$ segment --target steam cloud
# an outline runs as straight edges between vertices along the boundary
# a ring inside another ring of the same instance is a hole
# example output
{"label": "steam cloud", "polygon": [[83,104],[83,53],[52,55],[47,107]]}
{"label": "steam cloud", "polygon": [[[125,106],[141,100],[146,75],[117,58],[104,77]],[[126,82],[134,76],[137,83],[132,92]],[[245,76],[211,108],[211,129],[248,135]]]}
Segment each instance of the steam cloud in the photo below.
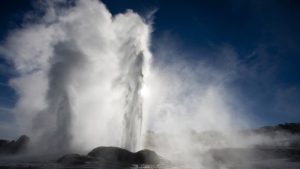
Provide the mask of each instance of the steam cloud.
{"label": "steam cloud", "polygon": [[11,84],[20,96],[16,106],[17,119],[21,132],[27,133],[39,142],[47,143],[48,147],[63,147],[63,151],[74,149],[78,151],[87,150],[100,145],[122,146],[133,151],[138,148],[141,130],[142,110],[142,103],[139,92],[142,88],[144,64],[148,64],[151,56],[149,50],[149,34],[152,28],[146,24],[142,18],[130,10],[123,14],[112,16],[103,4],[95,0],[82,1],[76,1],[75,7],[61,7],[62,2],[48,3],[45,15],[35,23],[25,25],[11,34],[2,48],[2,52],[13,62],[19,75],[11,80]]}
{"label": "steam cloud", "polygon": [[[151,65],[151,54],[149,50],[151,27],[137,14],[129,10],[124,13],[113,16],[102,3],[95,0],[78,0],[73,7],[63,7],[60,0],[48,4],[44,16],[34,23],[29,23],[11,33],[0,51],[12,61],[19,75],[10,80],[10,84],[17,92],[19,96],[15,109],[17,121],[21,133],[29,134],[35,142],[33,145],[49,145],[38,149],[44,151],[54,147],[59,151],[75,151],[80,152],[87,151],[99,145],[110,146],[120,146],[134,151],[144,147],[150,147],[167,156],[176,157],[178,153],[190,152],[195,149],[205,149],[203,145],[196,144],[191,137],[190,130],[202,131],[207,130],[217,130],[229,135],[231,145],[240,145],[232,129],[247,125],[243,117],[236,113],[238,109],[234,98],[223,82],[226,77],[227,70],[217,69],[202,61],[192,64],[184,60],[176,59],[177,51],[172,47],[162,45],[156,54],[155,61]],[[154,131],[163,135],[165,139],[152,138],[148,131]],[[229,57],[230,61],[235,61],[232,53],[226,54],[220,52],[221,57]],[[150,146],[149,139],[155,143]]]}

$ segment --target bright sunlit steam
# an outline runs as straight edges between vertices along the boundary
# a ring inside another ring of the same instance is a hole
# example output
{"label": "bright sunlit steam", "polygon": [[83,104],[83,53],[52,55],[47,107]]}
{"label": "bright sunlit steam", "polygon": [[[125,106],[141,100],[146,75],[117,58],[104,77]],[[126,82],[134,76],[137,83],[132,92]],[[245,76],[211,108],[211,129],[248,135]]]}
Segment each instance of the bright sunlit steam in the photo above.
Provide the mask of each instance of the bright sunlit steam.
{"label": "bright sunlit steam", "polygon": [[[28,24],[10,34],[1,50],[14,65],[18,75],[10,80],[10,85],[17,91],[19,98],[15,108],[16,116],[20,132],[28,134],[34,140],[32,145],[36,151],[61,151],[84,152],[98,146],[118,146],[134,151],[144,148],[150,148],[156,150],[171,159],[192,161],[198,164],[197,160],[185,153],[190,150],[204,150],[207,146],[195,143],[191,136],[191,131],[217,130],[229,135],[231,140],[227,143],[237,143],[233,128],[247,124],[237,113],[238,108],[233,106],[237,101],[222,81],[225,77],[225,72],[202,62],[192,63],[176,58],[176,49],[164,44],[155,53],[155,61],[151,62],[150,41],[151,25],[136,13],[130,10],[113,16],[107,9],[104,4],[96,0],[78,0],[73,8],[66,8],[49,1],[45,15],[36,22]],[[150,132],[159,133],[161,137],[153,137]],[[185,154],[178,158],[178,153]],[[238,117],[240,123],[234,122]]]}

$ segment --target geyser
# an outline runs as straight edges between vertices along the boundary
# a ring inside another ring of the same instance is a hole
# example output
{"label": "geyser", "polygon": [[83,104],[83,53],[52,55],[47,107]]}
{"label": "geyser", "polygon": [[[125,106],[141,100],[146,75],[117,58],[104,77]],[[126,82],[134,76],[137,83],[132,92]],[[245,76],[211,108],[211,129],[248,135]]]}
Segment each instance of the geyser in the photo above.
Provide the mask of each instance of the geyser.
{"label": "geyser", "polygon": [[151,28],[139,15],[130,10],[113,16],[99,0],[78,0],[69,7],[68,1],[59,1],[46,1],[47,5],[41,5],[45,15],[34,17],[39,19],[35,21],[25,22],[21,28],[11,32],[0,49],[1,54],[7,57],[14,65],[17,75],[11,79],[10,84],[16,91],[19,97],[14,110],[20,133],[29,135],[35,148],[29,148],[43,153],[48,152],[56,153],[73,152],[84,154],[98,146],[115,146],[125,148],[133,152],[146,148],[152,149],[168,159],[183,161],[188,164],[199,163],[199,158],[189,153],[213,147],[212,142],[206,148],[202,143],[197,141],[191,131],[217,130],[227,134],[231,144],[242,143],[239,137],[234,137],[235,133],[232,128],[246,124],[241,116],[236,113],[240,104],[234,98],[226,83],[230,80],[232,63],[237,63],[236,57],[227,48],[224,52],[216,51],[220,61],[224,57],[231,61],[229,65],[224,60],[224,66],[213,67],[209,61],[201,60],[191,62],[181,59],[183,54],[178,48],[170,46],[176,41],[165,43],[156,40],[156,59],[150,68],[151,54],[149,50],[149,43]]}
{"label": "geyser", "polygon": [[140,142],[143,113],[142,110],[142,100],[140,92],[143,84],[143,71],[144,57],[143,53],[136,55],[131,53],[126,57],[123,58],[127,60],[132,60],[131,63],[127,64],[128,68],[127,68],[129,76],[123,75],[124,80],[126,85],[126,99],[125,103],[124,124],[124,130],[123,134],[122,147],[127,148],[125,149],[136,151],[137,146]]}
{"label": "geyser", "polygon": [[[17,121],[19,125],[20,132],[28,134],[36,142],[32,143],[38,147],[40,151],[47,151],[50,147],[52,151],[67,151],[71,150],[86,151],[100,145],[105,146],[119,146],[135,152],[140,145],[143,118],[141,90],[143,85],[143,79],[151,57],[149,50],[149,34],[151,29],[140,16],[129,10],[125,13],[112,16],[103,4],[96,0],[78,0],[73,7],[62,1],[47,2],[44,16],[40,16],[35,22],[25,23],[23,27],[10,34],[5,43],[1,48],[1,53],[5,55],[14,65],[18,75],[10,81],[11,86],[17,91],[19,98],[15,108]],[[47,147],[40,145],[48,145]]]}

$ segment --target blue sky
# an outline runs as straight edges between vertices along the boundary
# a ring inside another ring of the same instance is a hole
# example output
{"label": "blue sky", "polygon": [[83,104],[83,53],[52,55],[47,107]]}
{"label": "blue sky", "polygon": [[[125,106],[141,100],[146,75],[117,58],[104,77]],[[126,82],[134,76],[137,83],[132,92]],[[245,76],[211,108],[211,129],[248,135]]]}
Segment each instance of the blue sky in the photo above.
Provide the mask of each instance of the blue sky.
{"label": "blue sky", "polygon": [[[267,125],[288,122],[300,122],[300,5],[300,1],[292,0],[241,1],[237,0],[200,0],[196,3],[192,1],[167,1],[125,0],[121,1],[115,0],[103,0],[113,15],[130,8],[146,18],[149,13],[155,11],[152,19],[153,25],[152,48],[154,59],[157,55],[159,46],[171,43],[176,50],[181,52],[175,57],[180,57],[190,61],[201,60],[209,60],[209,63],[216,67],[224,66],[220,55],[233,52],[234,58],[234,64],[225,64],[226,70],[232,70],[235,75],[232,81],[227,82],[234,92],[236,97],[244,104],[245,109],[256,119]],[[0,4],[1,8],[0,15],[0,39],[2,43],[9,32],[22,26],[23,20],[27,12],[35,12],[33,1],[27,0],[1,0]],[[9,78],[16,76],[12,67],[1,55],[0,60],[0,123],[4,128],[14,121],[14,116],[11,110],[17,99],[16,93],[8,85]]]}

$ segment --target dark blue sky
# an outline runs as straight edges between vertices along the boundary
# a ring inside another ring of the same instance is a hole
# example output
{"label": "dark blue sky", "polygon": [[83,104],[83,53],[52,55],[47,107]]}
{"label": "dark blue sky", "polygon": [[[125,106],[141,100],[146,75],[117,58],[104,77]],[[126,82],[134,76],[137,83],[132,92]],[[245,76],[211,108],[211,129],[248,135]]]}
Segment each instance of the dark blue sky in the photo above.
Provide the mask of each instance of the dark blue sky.
{"label": "dark blue sky", "polygon": [[[300,121],[300,4],[299,0],[250,0],[246,1],[240,0],[223,0],[175,1],[121,0],[103,0],[113,14],[123,12],[127,9],[132,9],[145,17],[150,12],[156,10],[153,19],[153,27],[152,48],[155,58],[156,48],[163,43],[168,43],[170,39],[176,41],[176,47],[184,54],[178,55],[188,60],[199,60],[203,59],[210,60],[212,64],[217,57],[219,48],[228,48],[235,53],[237,62],[234,71],[238,75],[227,84],[235,91],[235,96],[242,101],[246,109],[257,119],[266,124],[271,124]],[[23,17],[25,13],[35,8],[31,0],[0,0],[0,38],[3,43],[8,32],[21,26]],[[14,120],[13,115],[9,110],[16,103],[17,96],[7,84],[10,77],[14,76],[14,72],[6,61],[0,56],[0,124],[9,122]]]}

